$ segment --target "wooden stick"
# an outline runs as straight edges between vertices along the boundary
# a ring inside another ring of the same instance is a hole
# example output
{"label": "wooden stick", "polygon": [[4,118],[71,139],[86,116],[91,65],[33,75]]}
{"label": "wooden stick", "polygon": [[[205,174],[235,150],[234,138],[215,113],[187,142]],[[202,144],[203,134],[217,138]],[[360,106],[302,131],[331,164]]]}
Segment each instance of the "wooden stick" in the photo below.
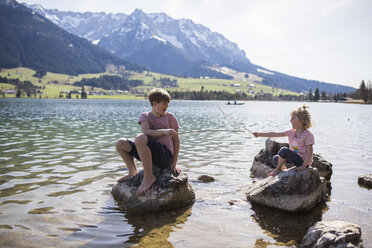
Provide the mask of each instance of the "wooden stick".
{"label": "wooden stick", "polygon": [[247,128],[242,124],[234,120],[227,114],[218,106],[218,109],[226,116],[232,121],[237,124],[244,129],[252,134],[253,134],[253,132]]}
{"label": "wooden stick", "polygon": [[178,134],[196,133],[205,132],[245,132],[241,130],[233,130],[217,129],[206,129],[204,130],[194,130],[179,132]]}

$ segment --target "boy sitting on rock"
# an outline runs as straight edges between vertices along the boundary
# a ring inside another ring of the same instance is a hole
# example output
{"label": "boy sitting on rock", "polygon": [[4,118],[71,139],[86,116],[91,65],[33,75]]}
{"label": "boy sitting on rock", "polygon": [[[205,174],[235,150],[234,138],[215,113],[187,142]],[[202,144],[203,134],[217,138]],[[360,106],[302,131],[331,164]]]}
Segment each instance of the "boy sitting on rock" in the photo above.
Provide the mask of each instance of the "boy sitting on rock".
{"label": "boy sitting on rock", "polygon": [[152,90],[149,94],[149,100],[153,110],[141,114],[138,122],[141,126],[142,130],[142,134],[137,135],[134,141],[123,138],[119,139],[116,143],[116,148],[121,156],[129,171],[127,175],[117,180],[119,182],[124,181],[131,178],[137,174],[137,170],[133,157],[142,162],[144,171],[144,177],[136,193],[139,196],[144,195],[156,180],[152,172],[152,165],[162,168],[170,168],[180,174],[180,169],[176,167],[180,146],[180,140],[178,134],[179,125],[174,115],[166,111],[171,98],[168,92],[163,89],[157,89]]}

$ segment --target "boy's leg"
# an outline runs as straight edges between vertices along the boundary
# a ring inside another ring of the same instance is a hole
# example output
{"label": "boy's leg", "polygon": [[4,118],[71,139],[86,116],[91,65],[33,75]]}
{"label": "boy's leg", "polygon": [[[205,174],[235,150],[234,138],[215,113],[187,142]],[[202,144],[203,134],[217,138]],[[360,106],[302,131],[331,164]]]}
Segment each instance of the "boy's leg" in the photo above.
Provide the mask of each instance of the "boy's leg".
{"label": "boy's leg", "polygon": [[142,134],[139,134],[135,139],[135,144],[144,169],[144,177],[138,189],[137,190],[137,195],[144,195],[156,180],[152,173],[152,158],[151,151],[147,144],[148,144],[148,139],[146,135]]}
{"label": "boy's leg", "polygon": [[117,182],[125,181],[126,180],[131,178],[138,173],[135,165],[133,157],[130,153],[131,149],[132,151],[132,147],[130,144],[127,139],[122,139],[124,138],[120,139],[116,142],[116,149],[122,158],[127,167],[129,171],[128,175],[125,176],[118,179]]}

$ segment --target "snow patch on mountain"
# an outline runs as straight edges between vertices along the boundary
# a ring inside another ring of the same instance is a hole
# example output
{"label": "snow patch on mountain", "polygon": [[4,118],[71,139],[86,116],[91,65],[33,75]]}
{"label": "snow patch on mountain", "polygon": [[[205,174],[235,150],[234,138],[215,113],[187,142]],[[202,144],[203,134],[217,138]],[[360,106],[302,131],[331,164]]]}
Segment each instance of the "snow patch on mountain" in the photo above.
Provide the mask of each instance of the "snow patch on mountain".
{"label": "snow patch on mountain", "polygon": [[260,73],[260,72],[263,73],[270,75],[274,75],[274,73],[266,70],[261,69],[257,69],[257,72]]}
{"label": "snow patch on mountain", "polygon": [[160,36],[161,37],[165,40],[166,40],[176,47],[182,49],[183,49],[183,45],[182,43],[178,41],[176,36],[163,34],[162,32],[158,31],[158,33]]}
{"label": "snow patch on mountain", "polygon": [[164,43],[165,45],[167,42],[168,41],[164,39],[159,37],[159,36],[154,35],[154,36],[151,37],[154,39],[156,39]]}

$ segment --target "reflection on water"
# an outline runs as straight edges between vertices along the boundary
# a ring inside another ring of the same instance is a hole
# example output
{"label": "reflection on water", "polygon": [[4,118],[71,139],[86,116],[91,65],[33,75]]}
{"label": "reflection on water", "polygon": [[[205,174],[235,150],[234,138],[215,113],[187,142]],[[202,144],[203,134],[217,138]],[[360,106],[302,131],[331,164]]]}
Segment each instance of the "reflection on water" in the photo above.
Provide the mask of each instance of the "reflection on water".
{"label": "reflection on water", "polygon": [[327,207],[325,201],[305,213],[290,213],[281,211],[268,207],[252,204],[252,209],[254,213],[252,217],[260,226],[261,228],[265,230],[280,244],[295,244],[294,241],[301,242],[302,238],[307,232],[309,228],[322,219],[322,214],[326,211]]}
{"label": "reflection on water", "polygon": [[[137,121],[141,112],[149,110],[149,101],[69,100],[21,99],[0,99],[0,247],[129,247],[134,246],[149,247],[244,247],[297,244],[312,224],[319,220],[343,220],[361,225],[365,247],[372,246],[372,235],[366,231],[372,229],[371,191],[358,186],[357,179],[359,175],[370,173],[372,166],[372,136],[368,126],[372,121],[372,106],[359,105],[312,103],[310,109],[317,124],[312,129],[315,136],[314,152],[321,155],[333,164],[332,193],[327,201],[303,215],[294,215],[250,204],[245,198],[245,190],[252,181],[249,170],[254,157],[264,145],[264,139],[256,138],[245,132],[209,132],[185,133],[181,135],[181,148],[178,166],[189,174],[189,181],[197,195],[193,207],[145,216],[134,216],[119,210],[111,195],[111,190],[117,179],[123,175],[126,169],[115,149],[115,141],[121,137],[133,137],[141,131]],[[241,128],[218,111],[218,106],[252,131],[280,131],[289,128],[289,112],[299,104],[291,102],[251,102],[238,106],[226,106],[224,102],[172,101],[169,108],[179,120],[180,132],[195,130],[228,130]],[[197,178],[204,173],[213,176],[217,181],[207,184],[199,182]],[[236,200],[236,205],[229,205],[230,200]]]}
{"label": "reflection on water", "polygon": [[185,223],[188,217],[191,213],[191,208],[189,207],[174,210],[168,213],[166,212],[154,214],[146,214],[136,215],[126,214],[127,221],[134,227],[133,233],[125,243],[133,245],[137,243],[139,247],[172,247],[172,244],[168,240],[170,234],[175,227]]}

